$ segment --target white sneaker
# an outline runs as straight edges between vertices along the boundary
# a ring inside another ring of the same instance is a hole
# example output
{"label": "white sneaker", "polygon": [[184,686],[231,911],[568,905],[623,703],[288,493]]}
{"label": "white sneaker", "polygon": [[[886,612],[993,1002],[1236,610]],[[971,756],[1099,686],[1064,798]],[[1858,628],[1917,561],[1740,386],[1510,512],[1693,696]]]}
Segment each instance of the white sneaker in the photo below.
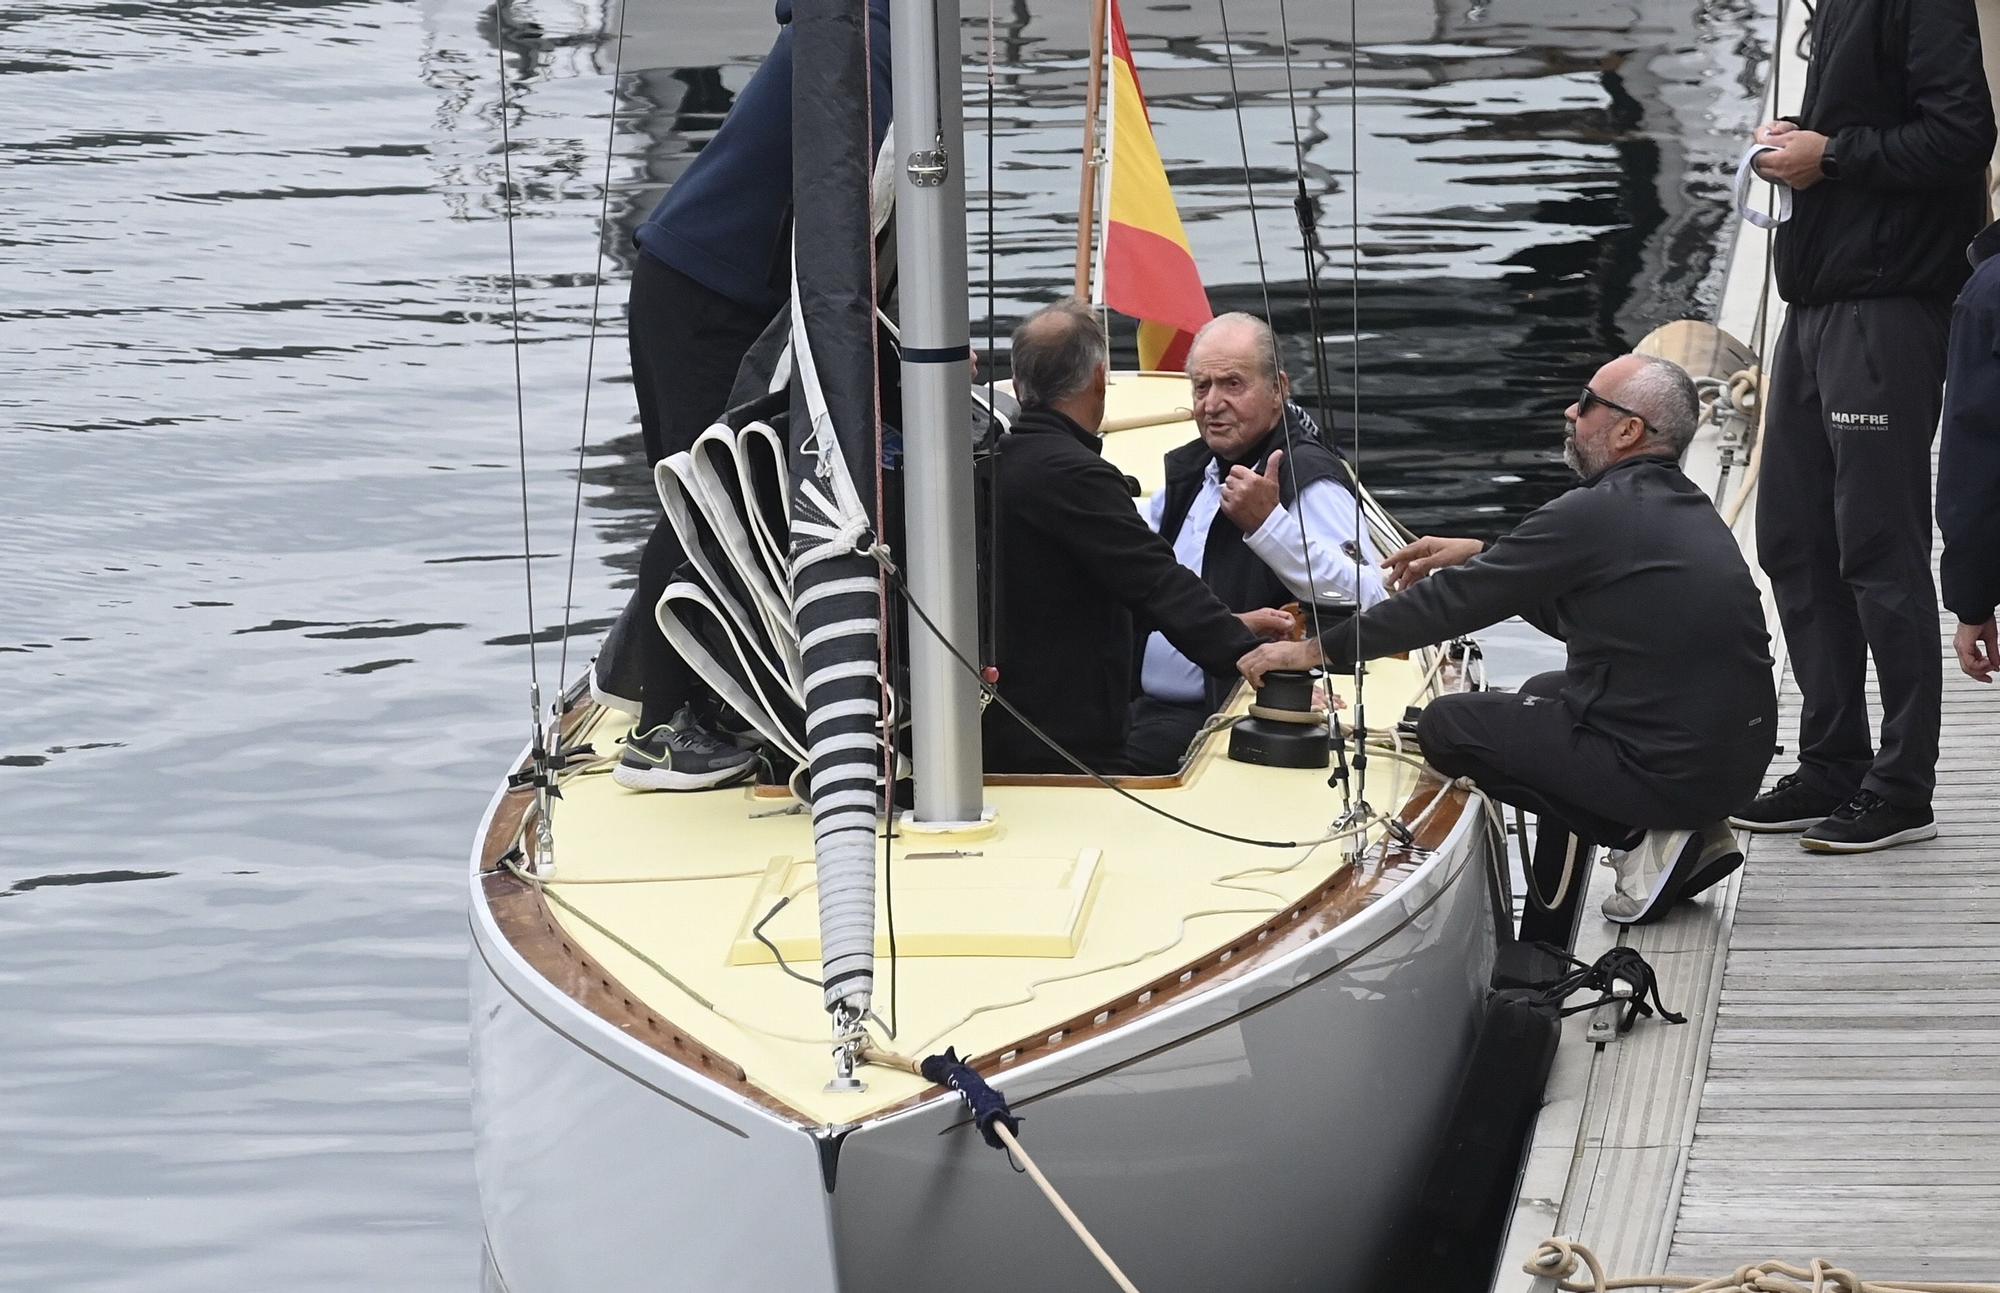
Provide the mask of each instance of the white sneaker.
{"label": "white sneaker", "polygon": [[1617,874],[1616,892],[1601,905],[1603,917],[1615,923],[1633,925],[1655,921],[1670,906],[1680,886],[1695,867],[1702,852],[1700,832],[1692,830],[1655,830],[1647,832],[1642,841],[1630,850],[1611,850],[1606,861]]}

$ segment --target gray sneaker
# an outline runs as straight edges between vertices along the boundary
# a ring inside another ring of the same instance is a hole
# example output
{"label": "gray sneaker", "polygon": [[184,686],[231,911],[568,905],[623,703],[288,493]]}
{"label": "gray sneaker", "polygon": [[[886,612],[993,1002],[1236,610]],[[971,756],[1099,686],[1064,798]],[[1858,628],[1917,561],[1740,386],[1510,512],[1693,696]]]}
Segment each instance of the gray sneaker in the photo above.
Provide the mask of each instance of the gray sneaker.
{"label": "gray sneaker", "polygon": [[689,710],[683,707],[669,723],[629,737],[612,780],[628,789],[688,791],[717,787],[747,775],[757,763],[754,752],[709,731],[694,720]]}
{"label": "gray sneaker", "polygon": [[1612,850],[1606,861],[1618,875],[1617,891],[1601,905],[1605,919],[1624,925],[1644,925],[1660,919],[1673,904],[1717,883],[1742,863],[1742,854],[1726,822],[1717,821],[1697,830],[1653,830],[1632,850]]}

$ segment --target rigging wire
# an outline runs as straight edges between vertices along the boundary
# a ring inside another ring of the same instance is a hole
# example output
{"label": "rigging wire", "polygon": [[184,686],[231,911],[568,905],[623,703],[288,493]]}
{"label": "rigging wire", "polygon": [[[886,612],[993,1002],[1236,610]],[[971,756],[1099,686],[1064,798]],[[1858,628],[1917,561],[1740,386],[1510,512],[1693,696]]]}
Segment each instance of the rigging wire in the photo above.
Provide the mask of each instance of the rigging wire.
{"label": "rigging wire", "polygon": [[[1352,349],[1352,408],[1353,466],[1355,476],[1356,590],[1359,601],[1362,508],[1359,483],[1362,473],[1360,279],[1361,233],[1358,92],[1359,43],[1358,38],[1359,0],[1352,0],[1349,6],[1349,104],[1351,163],[1350,186],[1350,342]],[[1361,658],[1361,611],[1353,615],[1355,700],[1353,769],[1355,778],[1354,801],[1359,808],[1366,806],[1367,734],[1365,699],[1366,662]]]}
{"label": "rigging wire", "polygon": [[1264,318],[1269,325],[1273,316],[1266,263],[1249,160],[1233,42],[1229,26],[1227,0],[1218,0],[1225,55],[1230,86],[1232,110],[1239,146],[1246,203],[1248,209],[1262,297]]}
{"label": "rigging wire", "polygon": [[504,6],[496,3],[496,53],[499,69],[500,121],[503,167],[503,211],[508,253],[511,338],[523,544],[522,557],[526,600],[528,653],[534,717],[535,749],[542,750],[543,740],[532,563],[524,394],[518,270],[514,221],[515,188],[511,168],[512,146],[510,120],[513,105],[508,91],[507,34]]}
{"label": "rigging wire", "polygon": [[[1281,35],[1295,165],[1301,206],[1296,209],[1306,256],[1309,322],[1313,335],[1316,386],[1324,409],[1326,397],[1325,368],[1322,362],[1323,334],[1319,316],[1317,274],[1313,262],[1313,228],[1303,183],[1303,156],[1300,144],[1288,22],[1284,2],[1280,0]],[[1228,19],[1228,0],[1218,1],[1245,194],[1250,216],[1266,325],[1271,329],[1273,375],[1284,370],[1279,350],[1257,210],[1232,39]],[[1281,408],[1280,425],[1291,483],[1301,556],[1308,578],[1307,612],[1314,640],[1319,640],[1323,633],[1315,568],[1300,504],[1292,421]],[[1357,621],[1362,607],[1361,555],[1365,550],[1360,514],[1360,479],[1358,455],[1354,470],[1356,559],[1354,593]],[[1343,770],[1336,774],[1345,808],[1352,810],[1354,795]],[[1330,739],[1339,739],[1338,719],[1329,707],[1327,720]],[[1322,434],[1332,436],[1331,420],[1328,416]],[[1357,722],[1360,715],[1357,674]]]}
{"label": "rigging wire", "polygon": [[956,662],[978,679],[983,693],[1027,730],[1033,737],[1079,772],[1143,809],[1200,834],[1254,847],[1280,849],[1311,847],[1356,834],[1363,834],[1375,819],[1336,827],[1321,837],[1307,840],[1276,841],[1238,835],[1192,821],[1139,797],[1099,771],[1092,768],[1026,716],[987,682],[980,669],[945,635],[910,592],[900,572],[884,549],[878,544],[867,550],[886,572],[907,607]]}
{"label": "rigging wire", "polygon": [[558,683],[567,676],[567,654],[572,626],[576,565],[579,542],[585,455],[588,441],[590,402],[603,275],[605,237],[610,225],[608,213],[617,123],[627,0],[615,0],[619,12],[607,118],[604,172],[601,185],[598,233],[578,442],[570,542],[565,586],[564,611],[557,675]]}

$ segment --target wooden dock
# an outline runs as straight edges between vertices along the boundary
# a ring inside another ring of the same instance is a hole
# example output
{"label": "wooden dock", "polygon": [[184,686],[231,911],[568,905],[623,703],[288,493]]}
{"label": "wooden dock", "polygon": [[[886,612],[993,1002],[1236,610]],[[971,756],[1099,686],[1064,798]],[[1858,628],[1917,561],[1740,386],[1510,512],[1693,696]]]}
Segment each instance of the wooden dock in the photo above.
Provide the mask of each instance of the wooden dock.
{"label": "wooden dock", "polygon": [[[1833,1260],[1868,1278],[2000,1283],[2000,689],[1966,679],[1950,656],[1951,616],[1939,619],[1945,676],[1936,840],[1858,856],[1806,853],[1793,835],[1746,836],[1746,865],[1725,888],[1628,939],[1659,969],[1665,1002],[1691,1019],[1677,1028],[1648,1019],[1623,1040],[1594,1050],[1573,1020],[1528,1165],[1527,1180],[1496,1290],[1528,1287],[1517,1267],[1542,1236],[1561,1234],[1593,1247],[1614,1276],[1661,1272],[1712,1277],[1759,1259]],[[1799,695],[1787,669],[1780,684],[1781,742],[1795,753]],[[1610,945],[1615,931],[1590,912],[1585,918],[1586,957]],[[1590,902],[1609,891],[1609,874],[1600,867]]]}
{"label": "wooden dock", "polygon": [[[1709,1050],[1672,1233],[1669,1271],[1717,1274],[1749,1259],[1822,1255],[1872,1277],[2000,1282],[2000,846],[2000,694],[1965,677],[1950,657],[1951,619],[1940,624],[1946,667],[1935,840],[1870,855],[1807,854],[1792,836],[1753,836],[1736,899]],[[1789,747],[1794,749],[1798,697],[1788,678],[1781,694]]]}

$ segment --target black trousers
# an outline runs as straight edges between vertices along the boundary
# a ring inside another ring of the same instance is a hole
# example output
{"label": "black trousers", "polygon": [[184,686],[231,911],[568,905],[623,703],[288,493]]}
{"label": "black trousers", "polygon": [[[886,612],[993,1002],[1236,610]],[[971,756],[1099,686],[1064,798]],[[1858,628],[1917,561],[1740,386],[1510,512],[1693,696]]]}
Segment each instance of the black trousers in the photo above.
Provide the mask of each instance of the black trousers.
{"label": "black trousers", "polygon": [[1127,741],[1125,763],[1133,775],[1163,775],[1176,772],[1191,740],[1214,712],[1205,701],[1180,704],[1141,694],[1130,705],[1130,729]]}
{"label": "black trousers", "polygon": [[[644,252],[634,269],[628,315],[628,340],[648,467],[688,448],[725,408],[741,359],[770,321],[770,313],[734,302]],[[661,596],[686,557],[677,535],[663,513],[648,539],[641,560],[638,587],[622,621],[638,663],[643,692],[640,732],[668,721],[700,691],[698,678],[660,633],[654,615]]]}
{"label": "black trousers", "polygon": [[[1795,307],[1788,313],[1774,353],[1756,521],[1760,562],[1771,581],[1795,677],[1802,693],[1799,763],[1802,780],[1821,792],[1842,797],[1864,787],[1901,806],[1927,806],[1935,785],[1942,682],[1938,605],[1931,573],[1930,450],[1940,416],[1950,303],[1906,297]],[[1872,740],[1864,687],[1867,661],[1873,654],[1884,712],[1879,750]]]}
{"label": "black trousers", "polygon": [[1494,691],[1448,695],[1431,702],[1418,720],[1417,737],[1427,761],[1446,775],[1469,777],[1493,798],[1543,816],[1560,818],[1591,844],[1620,846],[1642,830],[1693,828],[1739,807],[1686,802],[1669,783],[1630,768],[1611,739],[1579,726],[1559,693],[1567,678],[1559,671],[1530,677],[1516,693]]}
{"label": "black trousers", "polygon": [[1579,727],[1559,693],[1566,680],[1560,671],[1533,676],[1516,692],[1487,692],[1447,695],[1431,702],[1418,721],[1417,739],[1426,758],[1440,773],[1468,777],[1496,800],[1537,814],[1537,843],[1532,869],[1537,890],[1553,898],[1572,846],[1581,851],[1570,894],[1559,909],[1543,912],[1531,902],[1523,912],[1520,939],[1573,947],[1593,846],[1627,846],[1643,829],[1696,827],[1734,808],[1677,801],[1673,786],[1628,768],[1610,739]]}

